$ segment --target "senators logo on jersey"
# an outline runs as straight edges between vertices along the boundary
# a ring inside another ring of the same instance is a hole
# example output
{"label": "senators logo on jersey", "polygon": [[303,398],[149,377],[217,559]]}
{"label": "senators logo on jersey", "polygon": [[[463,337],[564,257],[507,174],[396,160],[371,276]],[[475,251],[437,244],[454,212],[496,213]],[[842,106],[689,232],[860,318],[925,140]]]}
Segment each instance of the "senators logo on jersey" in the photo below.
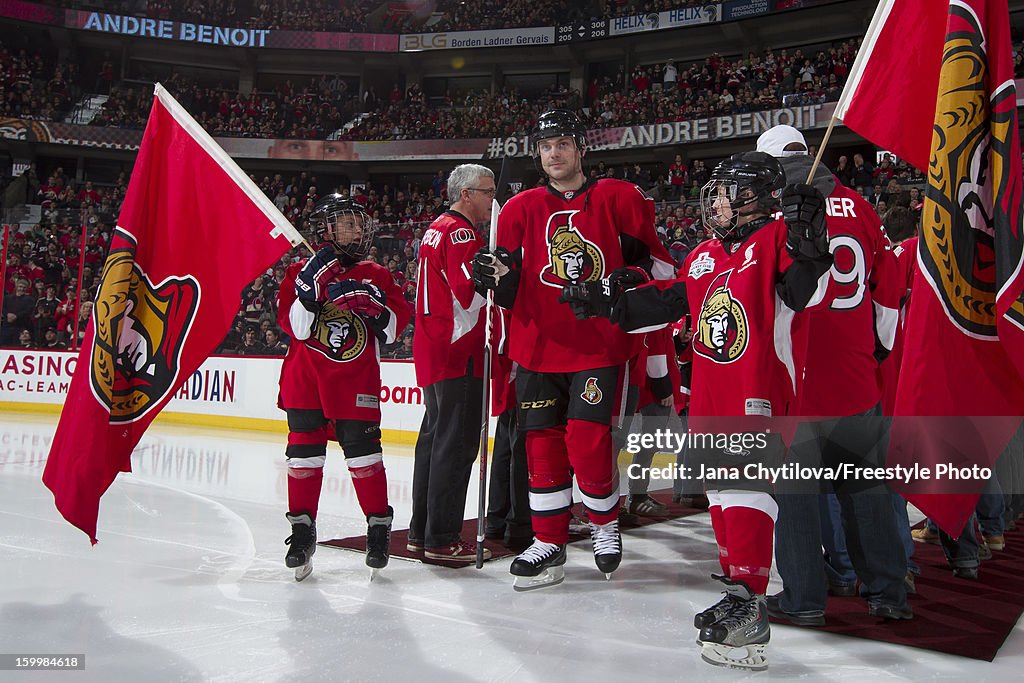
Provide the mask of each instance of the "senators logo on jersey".
{"label": "senators logo on jersey", "polygon": [[581,394],[581,398],[590,405],[597,405],[603,400],[603,393],[597,383],[597,377],[589,377],[586,382],[584,390]]}
{"label": "senators logo on jersey", "polygon": [[[968,6],[950,8],[950,26],[944,47],[937,109],[943,113],[936,117],[924,210],[925,222],[921,238],[920,261],[951,322],[973,337],[996,338],[998,318],[996,300],[1000,287],[1000,272],[1011,272],[1020,258],[1021,243],[1019,235],[1022,185],[1018,157],[1014,160],[1017,122],[1013,83],[993,83],[984,29]],[[1004,315],[1024,327],[1024,301],[1016,300]],[[1012,244],[996,244],[992,236],[1018,235]]]}
{"label": "senators logo on jersey", "polygon": [[311,348],[316,350],[331,360],[339,362],[347,362],[358,358],[367,346],[368,334],[364,321],[357,315],[349,311],[341,311],[332,303],[328,302],[323,307],[314,324],[313,334],[304,342]]}
{"label": "senators logo on jersey", "polygon": [[540,277],[541,281],[550,286],[560,288],[567,284],[600,280],[604,270],[604,260],[600,249],[594,244],[584,239],[580,232],[573,224],[573,217],[578,210],[556,212],[550,215],[546,229],[546,234],[549,251],[549,263],[542,270]]}
{"label": "senators logo on jersey", "polygon": [[178,373],[181,349],[195,318],[200,290],[197,280],[191,276],[168,278],[155,287],[135,261],[133,248],[114,249],[108,256],[93,311],[94,337],[90,363],[90,377],[93,394],[109,410],[111,423],[131,423],[161,403],[171,390]]}
{"label": "senators logo on jersey", "polygon": [[695,352],[718,363],[730,363],[740,358],[746,349],[749,336],[749,328],[744,308],[740,302],[733,297],[728,285],[728,279],[733,271],[729,270],[719,275],[710,285],[701,308],[693,341],[693,347]]}

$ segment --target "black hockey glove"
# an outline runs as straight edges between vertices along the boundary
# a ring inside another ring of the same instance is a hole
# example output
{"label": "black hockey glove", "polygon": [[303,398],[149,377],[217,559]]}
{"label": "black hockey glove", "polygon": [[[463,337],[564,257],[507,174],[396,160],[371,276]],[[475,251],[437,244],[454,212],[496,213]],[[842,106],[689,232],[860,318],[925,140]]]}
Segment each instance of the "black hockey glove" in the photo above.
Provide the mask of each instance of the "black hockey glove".
{"label": "black hockey glove", "polygon": [[612,309],[614,305],[613,287],[608,277],[601,280],[570,284],[563,287],[559,302],[568,303],[577,319],[582,320],[594,317],[601,317],[610,318]]}
{"label": "black hockey glove", "polygon": [[497,247],[494,252],[482,247],[473,258],[472,269],[472,278],[477,292],[485,297],[487,290],[498,290],[505,278],[513,275],[514,269],[514,259],[508,250],[502,247]]}
{"label": "black hockey glove", "polygon": [[794,260],[817,260],[829,254],[829,242],[826,224],[825,198],[815,187],[804,184],[792,184],[785,188],[781,199],[783,215],[788,229],[788,236],[786,246],[787,251]]}
{"label": "black hockey glove", "polygon": [[648,281],[649,277],[643,270],[633,267],[624,267],[614,271],[606,278],[601,280],[565,285],[559,303],[568,303],[576,317],[581,320],[593,317],[611,317],[613,307],[621,294],[625,291]]}
{"label": "black hockey glove", "polygon": [[340,310],[347,310],[366,318],[374,318],[385,312],[386,300],[386,294],[375,285],[349,279],[329,284],[327,291],[327,298]]}
{"label": "black hockey glove", "polygon": [[317,313],[327,297],[327,289],[330,282],[340,275],[343,269],[332,246],[326,244],[312,257],[308,260],[296,276],[295,289],[299,301],[310,312]]}

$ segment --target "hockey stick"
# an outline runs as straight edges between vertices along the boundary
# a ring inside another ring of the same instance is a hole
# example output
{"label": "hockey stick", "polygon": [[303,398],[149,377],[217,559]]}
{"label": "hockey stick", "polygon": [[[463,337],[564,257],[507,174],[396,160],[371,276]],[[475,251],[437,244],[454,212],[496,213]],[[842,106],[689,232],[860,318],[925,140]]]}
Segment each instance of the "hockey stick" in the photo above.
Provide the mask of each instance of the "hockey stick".
{"label": "hockey stick", "polygon": [[[480,448],[480,457],[478,499],[478,514],[476,560],[476,569],[482,568],[484,559],[485,522],[487,490],[487,470],[489,450],[489,429],[491,406],[490,390],[492,351],[491,335],[493,307],[493,292],[489,290],[486,297],[485,314],[485,335]],[[501,207],[496,196],[492,201],[492,209],[488,245],[489,250],[493,253],[496,247],[497,225]],[[496,185],[496,191],[500,197],[507,180],[509,156],[504,156]]]}

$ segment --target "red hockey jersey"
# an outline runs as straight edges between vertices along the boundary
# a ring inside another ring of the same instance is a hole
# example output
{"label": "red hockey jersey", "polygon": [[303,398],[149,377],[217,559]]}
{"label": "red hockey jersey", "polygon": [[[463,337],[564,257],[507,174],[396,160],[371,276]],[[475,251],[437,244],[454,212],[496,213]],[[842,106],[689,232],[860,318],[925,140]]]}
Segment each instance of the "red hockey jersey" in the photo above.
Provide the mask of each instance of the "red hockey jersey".
{"label": "red hockey jersey", "polygon": [[[776,288],[779,275],[791,266],[792,260],[785,248],[787,229],[784,220],[776,220],[761,228],[730,252],[716,239],[704,242],[691,252],[680,271],[680,279],[685,282],[687,300],[694,325],[692,379],[689,412],[691,416],[782,416],[789,413],[796,389],[796,370],[794,364],[791,331],[795,313],[781,299]],[[825,272],[819,279],[806,308],[812,307],[824,300],[828,289],[829,274]]]}
{"label": "red hockey jersey", "polygon": [[640,386],[638,409],[661,400],[653,392],[652,382],[666,381],[670,384],[676,413],[685,406],[686,397],[682,392],[680,371],[675,349],[673,326],[668,326],[644,336],[645,355],[645,377]]}
{"label": "red hockey jersey", "polygon": [[475,292],[471,276],[472,258],[484,244],[468,219],[457,211],[449,211],[436,219],[423,235],[420,247],[416,304],[416,322],[413,343],[413,355],[418,385],[424,387],[440,381],[464,376],[468,361],[472,359],[474,376],[482,378],[485,326],[484,307],[485,299]]}
{"label": "red hockey jersey", "polygon": [[[283,409],[321,409],[327,418],[380,421],[380,343],[373,329],[360,316],[349,311],[341,311],[328,301],[317,316],[312,315],[296,301],[295,279],[304,264],[304,260],[288,267],[278,295],[278,324],[292,339],[281,370],[278,406]],[[386,305],[391,317],[385,332],[386,343],[392,343],[410,320],[412,310],[386,268],[371,262],[361,262],[343,271],[338,280],[351,279],[376,285],[385,293]]]}
{"label": "red hockey jersey", "polygon": [[835,259],[831,272],[832,281],[826,304],[798,319],[794,327],[798,384],[796,404],[792,414],[803,416],[850,416],[866,411],[879,404],[882,394],[879,358],[884,358],[892,347],[898,320],[899,293],[896,284],[896,261],[877,213],[858,193],[838,183],[826,201],[829,247]]}
{"label": "red hockey jersey", "polygon": [[536,372],[570,372],[622,364],[637,354],[641,340],[600,317],[578,321],[567,304],[558,303],[564,284],[600,280],[622,266],[639,265],[649,270],[657,280],[673,277],[672,260],[658,238],[654,224],[654,203],[637,185],[614,179],[602,179],[585,185],[579,191],[562,194],[549,186],[528,190],[511,198],[499,213],[497,245],[521,256],[522,263],[510,326],[510,357],[523,367]]}

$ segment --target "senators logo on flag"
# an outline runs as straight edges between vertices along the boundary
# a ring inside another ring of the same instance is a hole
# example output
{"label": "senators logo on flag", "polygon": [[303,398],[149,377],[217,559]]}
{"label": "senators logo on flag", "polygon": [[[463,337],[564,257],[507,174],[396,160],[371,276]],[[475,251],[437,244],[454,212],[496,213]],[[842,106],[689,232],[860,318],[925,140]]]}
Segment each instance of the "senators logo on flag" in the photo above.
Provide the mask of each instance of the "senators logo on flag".
{"label": "senators logo on flag", "polygon": [[[990,79],[985,49],[985,37],[977,16],[965,6],[950,5],[950,25],[943,52],[942,70],[946,74],[938,95],[936,124],[933,133],[933,150],[924,210],[928,218],[929,239],[922,240],[921,262],[952,323],[975,337],[998,337],[996,299],[998,288],[994,236],[997,230],[1012,230],[1007,209],[1020,202],[1020,177],[1013,174],[1010,159],[1016,105],[1012,83],[991,95],[991,113],[987,107],[990,96],[986,82]],[[1024,306],[1018,299],[1007,314],[1024,323]],[[997,197],[1010,199],[994,202],[992,188],[998,188]]]}
{"label": "senators logo on flag", "polygon": [[133,247],[112,250],[107,259],[102,280],[93,311],[95,336],[90,366],[90,378],[94,396],[109,410],[111,423],[133,422],[160,403],[171,390],[178,375],[181,349],[194,320],[199,300],[199,285],[194,277],[169,278],[155,287],[136,262]]}

